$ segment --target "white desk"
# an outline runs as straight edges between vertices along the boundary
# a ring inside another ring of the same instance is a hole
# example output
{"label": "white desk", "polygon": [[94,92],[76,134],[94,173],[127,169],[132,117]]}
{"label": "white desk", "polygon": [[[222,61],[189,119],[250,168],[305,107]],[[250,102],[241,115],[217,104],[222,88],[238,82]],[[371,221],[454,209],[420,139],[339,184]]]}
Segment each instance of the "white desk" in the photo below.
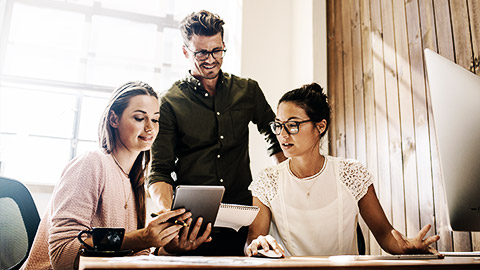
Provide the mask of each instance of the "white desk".
{"label": "white desk", "polygon": [[140,256],[138,257],[106,258],[92,257],[81,257],[79,266],[80,270],[109,269],[285,269],[333,269],[337,270],[342,269],[480,269],[480,258],[476,257],[447,257],[443,259],[425,260],[383,260],[357,261],[347,260],[345,261],[331,260],[327,257],[291,257],[283,259],[269,259],[238,257],[177,257],[149,258]]}

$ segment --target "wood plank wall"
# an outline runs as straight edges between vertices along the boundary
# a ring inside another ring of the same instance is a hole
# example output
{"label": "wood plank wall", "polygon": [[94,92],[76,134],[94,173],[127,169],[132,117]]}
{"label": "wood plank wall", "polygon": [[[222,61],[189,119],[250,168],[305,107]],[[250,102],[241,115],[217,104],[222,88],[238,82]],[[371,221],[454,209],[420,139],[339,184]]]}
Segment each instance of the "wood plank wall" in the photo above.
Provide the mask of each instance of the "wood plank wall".
{"label": "wood plank wall", "polygon": [[[425,224],[433,224],[433,229],[430,234],[436,233],[442,236],[436,248],[443,251],[465,251],[480,250],[480,233],[449,231],[446,218],[446,207],[439,161],[423,57],[423,49],[430,48],[476,74],[480,74],[480,0],[327,0],[328,56],[328,90],[334,116],[329,134],[329,150],[332,155],[357,159],[366,165],[375,177],[374,185],[386,215],[395,228],[409,237],[413,237]],[[382,252],[370,232],[365,235],[368,253],[378,254]],[[362,228],[366,232],[366,226],[362,222]]]}

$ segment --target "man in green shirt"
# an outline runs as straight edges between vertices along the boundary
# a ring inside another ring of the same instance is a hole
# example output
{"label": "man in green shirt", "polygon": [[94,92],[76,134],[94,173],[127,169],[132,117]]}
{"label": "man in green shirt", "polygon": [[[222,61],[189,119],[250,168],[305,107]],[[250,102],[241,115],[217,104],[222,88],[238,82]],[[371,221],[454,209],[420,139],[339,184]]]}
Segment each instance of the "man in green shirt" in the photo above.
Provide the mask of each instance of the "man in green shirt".
{"label": "man in green shirt", "polygon": [[[173,187],[177,185],[221,185],[225,187],[223,202],[227,203],[251,205],[252,197],[248,187],[252,180],[248,147],[248,125],[250,121],[256,124],[259,132],[264,135],[268,146],[267,151],[277,163],[285,159],[275,135],[268,124],[275,119],[275,115],[256,81],[221,72],[221,68],[226,49],[223,40],[223,19],[207,11],[200,11],[187,16],[181,23],[180,27],[184,41],[183,52],[191,65],[188,75],[174,84],[161,98],[159,133],[152,147],[153,158],[148,183],[151,197],[160,209],[170,209],[172,201]],[[237,233],[233,229],[213,228],[209,239],[210,228],[202,235],[197,235],[200,222],[189,228],[165,250],[169,252],[179,252],[190,251],[189,254],[200,255],[242,255],[248,230],[245,226]]]}

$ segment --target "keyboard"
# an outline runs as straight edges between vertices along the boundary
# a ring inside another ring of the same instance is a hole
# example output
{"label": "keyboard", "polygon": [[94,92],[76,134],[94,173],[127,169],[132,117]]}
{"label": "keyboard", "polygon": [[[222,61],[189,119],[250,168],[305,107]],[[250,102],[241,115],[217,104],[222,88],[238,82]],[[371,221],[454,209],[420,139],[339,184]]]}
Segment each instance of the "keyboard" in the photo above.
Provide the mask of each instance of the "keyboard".
{"label": "keyboard", "polygon": [[456,252],[438,251],[445,256],[460,257],[480,257],[480,251],[466,252]]}

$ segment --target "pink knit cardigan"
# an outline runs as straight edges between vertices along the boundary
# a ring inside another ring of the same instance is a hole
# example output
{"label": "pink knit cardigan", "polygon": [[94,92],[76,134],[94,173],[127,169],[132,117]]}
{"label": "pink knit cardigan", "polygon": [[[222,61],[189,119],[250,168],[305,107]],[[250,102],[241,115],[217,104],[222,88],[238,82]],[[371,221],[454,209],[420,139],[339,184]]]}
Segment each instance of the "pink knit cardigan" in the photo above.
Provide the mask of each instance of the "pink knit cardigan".
{"label": "pink knit cardigan", "polygon": [[[78,231],[88,230],[94,227],[124,227],[127,233],[137,229],[137,221],[133,191],[127,177],[122,173],[110,154],[98,150],[87,153],[76,158],[69,163],[62,174],[61,179],[55,188],[47,210],[41,221],[31,250],[28,258],[21,269],[73,269],[81,246],[77,238]],[[124,208],[126,201],[128,206]],[[148,253],[147,249],[143,254]]]}

